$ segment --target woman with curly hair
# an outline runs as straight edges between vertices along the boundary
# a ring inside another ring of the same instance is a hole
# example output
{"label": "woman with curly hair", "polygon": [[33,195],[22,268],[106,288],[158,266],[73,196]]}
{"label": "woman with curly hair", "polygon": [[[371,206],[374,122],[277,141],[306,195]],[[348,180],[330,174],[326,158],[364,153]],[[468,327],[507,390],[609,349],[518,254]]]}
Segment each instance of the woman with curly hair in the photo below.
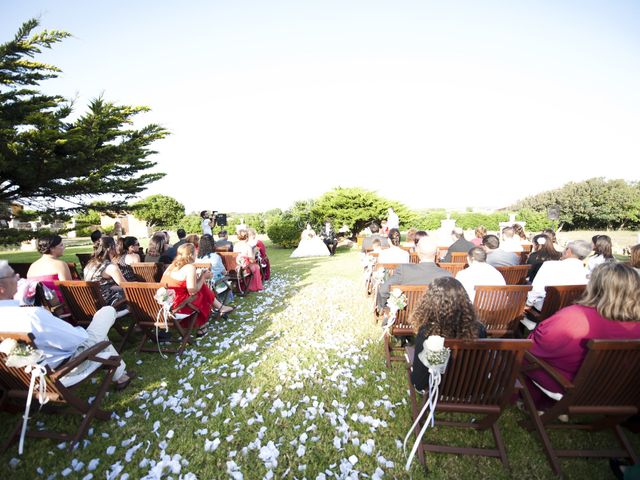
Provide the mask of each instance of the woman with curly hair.
{"label": "woman with curly hair", "polygon": [[427,368],[418,358],[423,349],[424,342],[431,335],[437,335],[447,338],[467,339],[482,338],[486,336],[486,331],[484,327],[476,318],[475,310],[462,284],[453,277],[441,277],[436,279],[430,284],[411,317],[412,322],[417,331],[415,352],[411,380],[417,390],[424,390],[429,384],[429,372]]}

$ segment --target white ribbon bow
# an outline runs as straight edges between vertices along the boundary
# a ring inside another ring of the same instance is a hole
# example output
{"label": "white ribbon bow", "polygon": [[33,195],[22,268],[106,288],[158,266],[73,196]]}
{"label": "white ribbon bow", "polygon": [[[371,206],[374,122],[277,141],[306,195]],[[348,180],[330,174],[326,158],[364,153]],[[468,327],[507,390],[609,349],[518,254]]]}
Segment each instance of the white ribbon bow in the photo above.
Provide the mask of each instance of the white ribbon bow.
{"label": "white ribbon bow", "polygon": [[39,383],[38,400],[41,406],[50,401],[46,394],[46,369],[40,365],[36,364],[34,365],[28,365],[24,368],[27,373],[31,373],[30,383],[23,420],[19,443],[19,456],[23,453],[24,442],[32,399],[35,388],[36,379]]}

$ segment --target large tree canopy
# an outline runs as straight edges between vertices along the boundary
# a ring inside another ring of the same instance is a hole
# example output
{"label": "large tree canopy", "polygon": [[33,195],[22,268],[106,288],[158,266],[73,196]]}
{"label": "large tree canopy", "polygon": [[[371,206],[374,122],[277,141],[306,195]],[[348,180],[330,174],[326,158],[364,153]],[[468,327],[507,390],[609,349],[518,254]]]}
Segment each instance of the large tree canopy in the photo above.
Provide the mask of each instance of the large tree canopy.
{"label": "large tree canopy", "polygon": [[136,114],[147,111],[147,107],[119,106],[99,98],[91,101],[87,112],[75,121],[66,121],[72,110],[72,104],[60,96],[43,94],[36,88],[42,80],[55,78],[60,70],[56,67],[32,60],[36,54],[69,36],[67,32],[55,31],[32,32],[40,23],[33,19],[24,23],[13,40],[0,45],[0,203],[19,202],[41,211],[52,211],[85,209],[95,196],[109,195],[108,209],[115,210],[123,208],[129,199],[143,191],[148,184],[162,177],[164,173],[143,173],[157,164],[147,158],[155,152],[148,147],[154,142],[169,133],[159,125],[151,124],[138,129],[132,127]]}
{"label": "large tree canopy", "polygon": [[154,194],[132,205],[135,216],[146,221],[149,226],[171,228],[176,227],[183,219],[185,215],[185,206],[172,197],[159,194]]}
{"label": "large tree canopy", "polygon": [[571,229],[600,229],[623,228],[637,225],[640,220],[640,185],[636,183],[629,183],[624,180],[607,180],[603,178],[593,178],[582,182],[571,182],[558,189],[544,192],[521,200],[513,207],[515,210],[528,209],[538,212],[546,212],[549,207],[555,206],[559,207],[561,224]]}

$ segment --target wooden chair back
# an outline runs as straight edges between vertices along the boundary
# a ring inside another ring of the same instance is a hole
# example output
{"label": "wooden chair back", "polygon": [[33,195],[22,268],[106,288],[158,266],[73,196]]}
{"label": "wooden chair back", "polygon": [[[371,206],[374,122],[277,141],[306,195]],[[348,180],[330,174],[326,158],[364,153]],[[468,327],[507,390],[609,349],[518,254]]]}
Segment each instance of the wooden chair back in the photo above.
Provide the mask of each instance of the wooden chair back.
{"label": "wooden chair back", "polygon": [[220,256],[223,262],[225,269],[229,272],[233,270],[236,270],[237,266],[236,257],[238,256],[238,252],[230,252],[220,251],[222,252],[217,252]]}
{"label": "wooden chair back", "polygon": [[539,317],[535,320],[541,321],[551,316],[561,309],[572,304],[582,296],[586,288],[586,285],[559,285],[557,286],[549,286],[545,287],[545,292],[546,292],[543,305]]}
{"label": "wooden chair back", "polygon": [[69,268],[71,275],[71,279],[74,280],[81,280],[82,278],[79,273],[77,269],[76,264],[75,262],[66,262]]}
{"label": "wooden chair back", "polygon": [[401,248],[406,251],[410,253],[413,253],[415,247],[414,246],[400,245],[400,249]]}
{"label": "wooden chair back", "polygon": [[[493,339],[467,340],[447,339],[444,344],[451,349],[449,362],[439,387],[439,399],[436,407],[437,425],[479,429],[491,429],[497,448],[458,447],[449,445],[444,446],[426,442],[434,435],[425,435],[418,449],[418,457],[424,464],[424,451],[470,455],[480,455],[500,458],[504,466],[508,468],[508,462],[505,446],[498,428],[498,420],[505,408],[510,404],[525,353],[531,346],[531,340],[511,340]],[[459,419],[449,420],[441,415],[447,412],[470,415],[474,417],[471,421],[464,422]],[[414,421],[419,413],[412,407]],[[426,403],[429,392],[423,397]]]}
{"label": "wooden chair back", "polygon": [[76,255],[80,263],[82,271],[83,270],[84,270],[92,255],[93,254],[87,253],[76,253]]}
{"label": "wooden chair back", "polygon": [[224,252],[228,252],[231,250],[231,246],[229,245],[224,245],[222,246],[215,246],[215,252],[217,253]]}
{"label": "wooden chair back", "polygon": [[527,293],[531,290],[532,286],[522,286],[509,285],[505,286],[476,286],[475,290],[474,307],[479,321],[485,325],[488,336],[495,337],[515,337],[519,321],[524,316],[524,309],[527,298]]}
{"label": "wooden chair back", "polygon": [[527,244],[522,244],[523,252],[530,254],[532,250],[533,244],[531,243],[525,243]]}
{"label": "wooden chair back", "polygon": [[225,268],[227,271],[227,275],[229,280],[233,285],[237,293],[244,296],[246,293],[252,277],[252,272],[248,266],[239,271],[236,259],[239,254],[238,252],[219,252]]}
{"label": "wooden chair back", "polygon": [[451,255],[451,263],[461,263],[466,264],[468,261],[468,253],[466,252],[452,252]]}
{"label": "wooden chair back", "polygon": [[[156,331],[165,330],[165,324],[161,312],[161,307],[154,298],[158,289],[167,285],[163,283],[141,282],[126,282],[122,284],[130,313],[134,319],[136,324],[144,334],[137,351],[173,353],[181,354],[192,339],[192,333],[198,312],[194,311],[187,317],[178,321],[176,318],[171,318],[166,326],[170,331],[178,333],[178,338],[170,340],[166,343],[180,343],[178,349],[166,348],[166,344],[161,348],[156,338]],[[149,340],[152,345],[148,344]]]}
{"label": "wooden chair back", "polygon": [[422,297],[428,288],[426,285],[390,285],[390,292],[396,289],[400,289],[406,298],[406,307],[398,312],[396,319],[391,328],[385,331],[384,340],[385,354],[387,367],[391,367],[391,362],[397,361],[404,362],[405,360],[403,347],[394,344],[394,337],[407,337],[414,336],[415,332],[413,327],[410,323],[412,313]]}
{"label": "wooden chair back", "polygon": [[495,267],[503,276],[507,285],[522,285],[526,283],[526,279],[529,271],[529,265],[518,265],[514,266],[503,266]]}
{"label": "wooden chair back", "polygon": [[[573,381],[562,380],[563,392],[561,399],[539,415],[530,394],[525,390],[525,399],[534,425],[541,437],[545,451],[555,474],[561,476],[561,471],[558,457],[614,457],[629,458],[636,464],[640,459],[619,424],[627,418],[640,413],[640,383],[637,378],[640,367],[640,339],[624,340],[603,340],[593,339],[586,343],[587,353]],[[545,428],[576,429],[596,431],[610,428],[615,435],[621,449],[592,449],[554,450]],[[558,415],[569,414],[573,419],[579,416],[587,416],[583,422],[557,423]],[[552,374],[553,368],[546,363],[543,368]],[[529,354],[527,358],[535,364],[537,359]],[[556,372],[553,376],[562,376]]]}
{"label": "wooden chair back", "polygon": [[436,254],[435,259],[436,263],[440,261],[445,257],[447,252],[448,252],[449,246],[438,246],[436,249]]}
{"label": "wooden chair back", "polygon": [[164,272],[165,267],[163,263],[155,262],[142,262],[140,263],[135,263],[131,265],[134,272],[138,280],[138,281],[145,282],[155,283],[160,281]]}
{"label": "wooden chair back", "polygon": [[466,268],[468,264],[464,263],[454,263],[436,262],[439,267],[443,269],[448,271],[455,277],[458,272]]}
{"label": "wooden chair back", "polygon": [[410,263],[415,264],[420,263],[420,259],[417,253],[413,252],[411,252],[410,255]]}
{"label": "wooden chair back", "polygon": [[106,304],[101,294],[100,289],[99,282],[75,281],[55,281],[54,283],[58,286],[62,294],[67,312],[71,313],[71,319],[72,323],[86,327],[92,320],[95,313]]}

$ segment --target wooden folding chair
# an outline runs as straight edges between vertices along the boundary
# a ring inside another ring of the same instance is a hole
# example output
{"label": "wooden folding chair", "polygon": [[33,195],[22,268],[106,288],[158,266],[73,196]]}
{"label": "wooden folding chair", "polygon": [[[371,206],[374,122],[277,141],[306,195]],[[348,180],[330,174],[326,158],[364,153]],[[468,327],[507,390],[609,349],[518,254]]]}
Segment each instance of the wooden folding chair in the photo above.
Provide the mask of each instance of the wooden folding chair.
{"label": "wooden folding chair", "polygon": [[[100,409],[101,403],[111,383],[113,375],[121,360],[120,356],[111,356],[107,359],[96,356],[111,344],[107,341],[103,341],[82,352],[54,370],[47,368],[46,379],[46,395],[51,404],[61,407],[66,407],[72,413],[78,413],[82,415],[82,422],[75,433],[68,433],[44,430],[27,430],[26,436],[32,437],[47,438],[68,442],[69,452],[84,437],[93,419],[110,420],[111,412]],[[31,375],[26,373],[23,368],[8,367],[5,363],[6,359],[5,355],[0,353],[0,387],[5,393],[0,399],[0,409],[7,403],[25,403],[28,396]],[[99,363],[99,367],[80,382],[72,386],[65,387],[61,381],[62,378],[87,359]],[[83,387],[81,395],[77,393],[77,386],[93,384],[92,380],[87,382],[100,371],[105,371],[102,381],[98,383],[97,392],[92,399]],[[35,347],[32,333],[0,333],[0,341],[11,338]],[[22,416],[3,445],[0,451],[4,452],[20,435],[22,424]],[[36,390],[33,394],[32,406],[39,405]],[[33,408],[31,415],[36,413],[38,408]]]}
{"label": "wooden folding chair", "polygon": [[80,280],[82,279],[77,269],[75,262],[66,262],[69,268],[71,275],[71,279],[74,280]]}
{"label": "wooden folding chair", "polygon": [[240,268],[236,261],[236,259],[239,254],[238,252],[217,252],[222,258],[227,274],[228,279],[233,285],[237,293],[242,296],[246,295],[251,279],[253,274],[248,266]]}
{"label": "wooden folding chair", "polygon": [[451,263],[461,263],[466,264],[468,261],[468,253],[466,252],[452,252],[451,255]]}
{"label": "wooden folding chair", "polygon": [[391,362],[405,362],[404,351],[403,345],[397,345],[398,337],[411,337],[415,336],[415,332],[414,328],[410,323],[411,314],[428,288],[426,285],[391,285],[390,292],[397,288],[401,290],[407,299],[407,306],[402,310],[398,311],[396,320],[390,328],[385,328],[384,339],[384,345],[386,364],[387,368],[391,368]]}
{"label": "wooden folding chair", "polygon": [[[191,297],[172,310],[173,317],[169,319],[166,325],[161,311],[162,307],[154,298],[158,289],[162,287],[166,288],[166,284],[145,282],[126,282],[122,284],[130,312],[135,322],[142,332],[143,336],[137,351],[182,354],[187,345],[192,342],[192,335],[199,310],[189,302],[193,298]],[[163,330],[167,327],[171,333],[177,333],[178,338],[174,340],[173,335],[166,343],[180,343],[179,349],[163,349],[157,338],[157,333]],[[182,315],[174,313],[186,307],[192,308],[192,314]],[[144,345],[150,340],[154,345],[150,348]]]}
{"label": "wooden folding chair", "polygon": [[505,286],[476,286],[475,290],[474,307],[479,321],[485,325],[488,336],[495,337],[515,337],[519,321],[524,316],[524,308],[527,298],[527,293],[531,290],[532,286],[522,286],[509,285]]}
{"label": "wooden folding chair", "polygon": [[521,285],[526,284],[526,278],[527,278],[530,266],[528,265],[516,265],[514,266],[503,266],[495,267],[503,276],[507,285]]}
{"label": "wooden folding chair", "polygon": [[369,278],[367,285],[367,295],[373,295],[374,300],[376,297],[378,285],[373,278],[379,271],[384,270],[385,280],[389,278],[392,275],[399,264],[395,263],[378,263],[373,267],[372,274]]}
{"label": "wooden folding chair", "polygon": [[[418,457],[421,463],[425,464],[424,451],[495,457],[501,460],[505,468],[509,467],[505,447],[497,422],[505,408],[509,406],[516,385],[516,381],[525,353],[531,346],[531,340],[517,340],[487,339],[469,340],[447,339],[444,344],[451,349],[449,362],[441,381],[435,419],[436,426],[449,426],[482,430],[491,429],[496,448],[485,448],[463,447],[426,443],[429,433],[425,434],[418,448]],[[468,414],[473,417],[470,422],[452,421],[441,418],[444,413]],[[415,400],[416,390],[411,385],[410,394],[415,397],[412,403],[412,417],[414,422],[420,413]],[[428,391],[422,400],[427,401]]]}
{"label": "wooden folding chair", "polygon": [[548,318],[564,307],[571,305],[582,296],[586,288],[586,285],[558,285],[554,286],[549,286],[545,287],[545,296],[541,311],[531,308],[526,309],[526,314],[527,318],[537,323]]}
{"label": "wooden folding chair", "polygon": [[[620,425],[624,420],[640,412],[640,383],[637,376],[640,371],[640,340],[589,340],[586,345],[587,354],[572,383],[547,363],[528,353],[526,359],[535,368],[544,369],[562,387],[563,395],[559,401],[539,415],[528,388],[523,388],[525,402],[530,414],[531,422],[524,422],[529,431],[535,428],[540,436],[547,457],[555,474],[561,475],[561,469],[558,457],[613,457],[630,458],[635,465],[640,461],[640,457],[634,451]],[[577,429],[591,431],[611,429],[615,435],[622,449],[554,449],[547,433],[547,429]],[[558,415],[568,415],[571,420],[567,423],[558,422]],[[587,416],[585,423],[574,423],[575,417]]]}
{"label": "wooden folding chair", "polygon": [[131,265],[135,275],[140,282],[156,283],[161,281],[162,276],[164,272],[165,267],[163,263],[155,262],[142,262],[138,263],[135,263]]}
{"label": "wooden folding chair", "polygon": [[411,252],[410,255],[410,263],[415,264],[420,263],[420,259],[417,253],[413,252]]}
{"label": "wooden folding chair", "polygon": [[84,270],[92,255],[93,254],[87,253],[76,253],[76,255],[80,263],[82,271],[83,270]]}
{"label": "wooden folding chair", "polygon": [[440,262],[436,262],[437,265],[441,268],[448,271],[455,277],[457,273],[466,268],[468,264],[464,263],[452,263]]}
{"label": "wooden folding chair", "polygon": [[447,252],[448,252],[449,246],[440,246],[436,247],[436,254],[435,259],[436,263],[440,261],[445,257]]}
{"label": "wooden folding chair", "polygon": [[229,245],[225,245],[223,246],[215,246],[215,251],[216,253],[223,252],[230,252],[231,250],[231,246]]}
{"label": "wooden folding chair", "polygon": [[[58,286],[63,296],[64,304],[67,314],[59,317],[75,325],[82,326],[86,328],[91,322],[95,313],[103,307],[107,305],[100,291],[100,287],[98,282],[77,281],[55,281],[54,283]],[[113,327],[123,339],[117,350],[121,352],[132,332],[132,328],[124,328],[119,317]],[[121,311],[127,306],[124,300],[113,306],[116,310]]]}

